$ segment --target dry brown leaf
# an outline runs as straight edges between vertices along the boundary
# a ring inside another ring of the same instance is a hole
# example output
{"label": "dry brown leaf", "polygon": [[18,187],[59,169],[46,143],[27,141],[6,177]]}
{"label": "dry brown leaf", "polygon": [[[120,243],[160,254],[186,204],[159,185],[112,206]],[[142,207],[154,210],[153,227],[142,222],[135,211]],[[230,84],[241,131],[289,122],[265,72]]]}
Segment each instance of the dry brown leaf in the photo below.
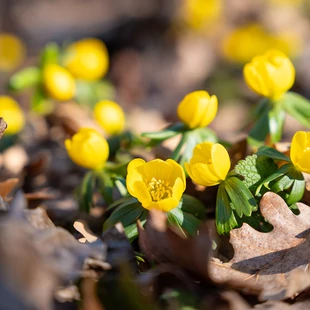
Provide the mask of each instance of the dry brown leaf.
{"label": "dry brown leaf", "polygon": [[11,178],[1,182],[0,183],[0,195],[6,202],[7,200],[7,195],[12,191],[19,181],[19,179],[17,178]]}
{"label": "dry brown leaf", "polygon": [[1,139],[7,127],[7,125],[3,118],[1,116],[0,119],[0,139]]}
{"label": "dry brown leaf", "polygon": [[301,271],[307,269],[310,259],[310,208],[304,204],[300,203],[298,205],[300,212],[298,216],[294,215],[287,206],[283,199],[273,193],[270,192],[265,194],[261,200],[260,209],[263,215],[275,228],[269,233],[260,233],[245,223],[241,228],[232,230],[230,236],[230,240],[235,252],[233,259],[229,263],[224,263],[214,260],[210,262],[209,270],[211,279],[215,282],[229,284],[249,292],[260,293],[261,300],[268,300],[270,299],[279,300],[292,297],[305,288],[305,285],[296,280],[296,270],[300,269]]}
{"label": "dry brown leaf", "polygon": [[140,248],[149,260],[154,260],[158,262],[173,263],[202,277],[207,278],[208,276],[208,267],[209,251],[211,248],[211,242],[209,235],[208,227],[204,226],[202,228],[199,232],[199,235],[190,239],[186,239],[169,228],[167,227],[166,220],[167,218],[165,214],[160,211],[154,210],[150,210],[149,216],[145,229],[138,222],[139,240]]}

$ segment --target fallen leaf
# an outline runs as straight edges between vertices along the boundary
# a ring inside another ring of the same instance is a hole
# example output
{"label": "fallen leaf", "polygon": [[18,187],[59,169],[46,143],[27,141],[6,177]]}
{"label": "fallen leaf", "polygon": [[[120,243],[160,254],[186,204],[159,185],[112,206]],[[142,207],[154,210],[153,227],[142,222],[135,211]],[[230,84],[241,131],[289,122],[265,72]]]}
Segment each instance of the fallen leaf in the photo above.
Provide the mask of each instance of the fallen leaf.
{"label": "fallen leaf", "polygon": [[18,184],[19,180],[18,178],[11,178],[1,182],[0,183],[0,196],[5,200],[3,201],[7,201],[7,195],[11,193],[11,192],[15,187]]}
{"label": "fallen leaf", "polygon": [[258,232],[247,224],[244,223],[241,228],[232,230],[230,234],[230,242],[234,249],[234,256],[232,260],[227,263],[223,263],[217,260],[211,260],[209,268],[210,276],[214,282],[224,284],[229,284],[233,287],[242,289],[247,292],[259,293],[262,300],[280,300],[292,297],[305,288],[302,284],[295,281],[296,277],[293,272],[298,269],[302,271],[306,269],[310,261],[310,208],[304,204],[298,203],[300,214],[295,216],[287,206],[283,199],[274,193],[268,192],[261,198],[260,208],[261,212],[266,219],[272,224],[274,228],[271,232],[267,233]]}
{"label": "fallen leaf", "polygon": [[164,263],[172,263],[192,272],[201,277],[208,278],[208,262],[211,246],[211,241],[209,235],[209,231],[207,226],[203,226],[199,231],[198,235],[190,239],[186,239],[171,229],[167,227],[167,217],[162,211],[152,210],[149,212],[149,216],[145,229],[138,221],[139,241],[140,248],[149,260]]}
{"label": "fallen leaf", "polygon": [[0,119],[0,139],[1,139],[7,127],[7,125],[3,118],[1,116]]}

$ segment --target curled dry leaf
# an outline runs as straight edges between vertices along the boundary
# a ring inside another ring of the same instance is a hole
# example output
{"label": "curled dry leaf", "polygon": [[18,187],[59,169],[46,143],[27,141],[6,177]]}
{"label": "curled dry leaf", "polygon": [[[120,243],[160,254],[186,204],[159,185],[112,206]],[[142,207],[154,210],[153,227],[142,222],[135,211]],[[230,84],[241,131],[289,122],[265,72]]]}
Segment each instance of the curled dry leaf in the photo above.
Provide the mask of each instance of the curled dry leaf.
{"label": "curled dry leaf", "polygon": [[211,279],[215,282],[229,284],[249,292],[259,293],[262,300],[279,300],[291,297],[307,287],[307,282],[296,280],[296,270],[304,272],[309,284],[309,274],[307,270],[310,260],[310,208],[304,204],[298,203],[300,214],[296,216],[289,209],[283,199],[274,193],[268,192],[262,197],[260,205],[260,209],[264,217],[273,225],[274,229],[268,233],[259,232],[248,225],[244,223],[241,228],[232,230],[230,236],[230,240],[235,252],[233,259],[229,263],[224,263],[214,260],[210,262],[209,271]]}
{"label": "curled dry leaf", "polygon": [[1,182],[0,183],[0,196],[4,199],[2,200],[6,201],[8,200],[7,195],[11,193],[11,192],[16,186],[18,184],[19,180],[18,178],[11,178]]}

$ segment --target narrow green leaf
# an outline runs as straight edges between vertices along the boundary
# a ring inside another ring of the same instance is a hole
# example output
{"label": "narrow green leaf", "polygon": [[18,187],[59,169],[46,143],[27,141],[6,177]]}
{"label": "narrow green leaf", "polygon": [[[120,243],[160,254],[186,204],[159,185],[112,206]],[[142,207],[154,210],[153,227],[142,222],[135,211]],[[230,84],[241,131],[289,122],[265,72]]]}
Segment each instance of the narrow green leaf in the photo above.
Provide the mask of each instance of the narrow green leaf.
{"label": "narrow green leaf", "polygon": [[269,119],[268,114],[270,109],[270,105],[268,101],[264,101],[261,106],[259,113],[256,118],[255,123],[252,129],[250,130],[249,135],[249,142],[256,143],[260,143],[264,142],[269,132]]}
{"label": "narrow green leaf", "polygon": [[110,210],[117,207],[118,206],[119,206],[124,203],[129,204],[127,203],[132,203],[137,202],[137,199],[130,196],[131,197],[124,197],[119,199],[115,201],[106,208],[106,211]]}
{"label": "narrow green leaf", "polygon": [[41,67],[43,67],[48,64],[58,64],[60,51],[59,50],[59,46],[54,42],[49,42],[44,48],[41,55]]}
{"label": "narrow green leaf", "polygon": [[94,178],[93,171],[88,171],[90,172],[87,172],[83,179],[79,195],[79,200],[80,210],[84,212],[89,213],[93,203],[92,197],[93,198]]}
{"label": "narrow green leaf", "polygon": [[301,200],[304,194],[305,188],[305,180],[295,179],[292,188],[289,195],[288,196],[285,200],[286,202],[289,206]]}
{"label": "narrow green leaf", "polygon": [[136,202],[129,203],[131,202],[125,202],[123,203],[115,209],[108,219],[105,221],[104,226],[104,230],[108,229],[114,225],[118,222],[122,223],[124,227],[128,226],[136,221],[141,215],[145,209],[142,207],[141,203],[136,201]]}
{"label": "narrow green leaf", "polygon": [[268,114],[269,124],[269,129],[271,141],[273,143],[277,142],[281,140],[283,131],[285,116],[285,112],[279,105],[275,105],[269,112]]}
{"label": "narrow green leaf", "polygon": [[188,135],[187,133],[183,133],[181,137],[181,139],[179,143],[175,149],[172,153],[171,155],[171,159],[176,160],[174,161],[178,161],[181,156],[181,151],[184,145],[187,143],[188,139]]}
{"label": "narrow green leaf", "polygon": [[294,181],[294,179],[293,179],[287,175],[283,175],[280,179],[275,182],[270,188],[271,191],[276,193],[289,189],[292,185]]}
{"label": "narrow green leaf", "polygon": [[[135,222],[131,224],[125,227],[124,226],[125,233],[130,242],[131,242],[136,239],[136,238],[138,235],[137,223]],[[148,212],[149,214],[148,210],[144,209],[142,213],[139,218],[140,222],[141,225],[144,226],[147,220]]]}
{"label": "narrow green leaf", "polygon": [[221,234],[229,233],[232,229],[238,225],[238,224],[234,215],[229,198],[226,192],[224,185],[224,183],[223,183],[219,185],[216,201],[216,225],[218,233]]}
{"label": "narrow green leaf", "polygon": [[113,201],[113,190],[114,184],[112,179],[108,172],[104,170],[100,170],[95,172],[99,185],[99,190],[102,196],[107,204],[111,204]]}
{"label": "narrow green leaf", "polygon": [[201,221],[191,214],[184,212],[179,208],[175,208],[168,212],[169,216],[170,215],[172,214],[175,218],[175,219],[182,228],[188,232],[192,236],[197,234],[197,231],[200,225],[201,225]]}
{"label": "narrow green leaf", "polygon": [[30,67],[23,69],[12,76],[9,81],[9,88],[15,91],[21,91],[28,88],[35,86],[39,84],[41,79],[41,73],[39,68],[35,67]]}
{"label": "narrow green leaf", "polygon": [[294,92],[287,92],[283,97],[284,103],[285,104],[283,104],[285,108],[289,108],[293,107],[293,109],[301,113],[304,117],[309,119],[310,117],[310,101],[306,98],[301,95]]}
{"label": "narrow green leaf", "polygon": [[258,194],[260,191],[262,186],[264,186],[269,189],[268,185],[270,184],[268,183],[282,176],[288,172],[291,168],[291,164],[286,164],[282,166],[277,171],[266,178],[259,184],[256,190],[255,195],[259,195]]}
{"label": "narrow green leaf", "polygon": [[223,183],[227,193],[232,203],[234,209],[239,217],[242,217],[244,213],[246,216],[250,216],[253,210],[254,208],[254,210],[258,208],[255,199],[252,194],[242,181],[239,178],[235,177],[231,177],[227,179],[223,182]]}
{"label": "narrow green leaf", "polygon": [[266,156],[275,160],[279,160],[284,161],[291,162],[290,158],[284,154],[271,147],[267,146],[261,146],[256,153],[257,155],[262,156]]}
{"label": "narrow green leaf", "polygon": [[202,202],[201,201],[194,197],[187,194],[184,194],[178,206],[182,211],[193,214],[196,217],[200,219],[202,219],[205,217],[206,209]]}
{"label": "narrow green leaf", "polygon": [[166,128],[161,131],[157,132],[145,132],[140,135],[143,137],[145,137],[154,140],[160,140],[162,141],[173,137],[179,134],[184,131],[186,127],[185,126],[183,123],[176,123]]}

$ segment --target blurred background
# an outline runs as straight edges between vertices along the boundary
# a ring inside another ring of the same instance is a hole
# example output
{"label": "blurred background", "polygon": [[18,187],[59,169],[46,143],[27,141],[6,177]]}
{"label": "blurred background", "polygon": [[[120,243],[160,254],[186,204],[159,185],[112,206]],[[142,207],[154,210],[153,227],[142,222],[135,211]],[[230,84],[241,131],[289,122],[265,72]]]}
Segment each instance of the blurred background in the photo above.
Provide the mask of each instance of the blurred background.
{"label": "blurred background", "polygon": [[[0,41],[0,55],[7,54],[15,59],[11,66],[0,61],[0,93],[14,95],[22,106],[27,109],[30,93],[10,93],[7,89],[8,80],[13,73],[24,67],[37,64],[40,51],[49,42],[55,42],[61,46],[65,46],[74,41],[87,37],[95,37],[103,40],[107,47],[110,59],[110,65],[107,74],[104,78],[108,85],[103,92],[102,99],[112,98],[121,105],[127,114],[127,126],[137,132],[156,130],[177,119],[176,108],[181,99],[190,91],[204,89],[219,98],[219,113],[210,127],[217,131],[218,135],[223,138],[238,131],[246,121],[248,110],[260,98],[245,86],[242,73],[243,65],[255,56],[272,47],[282,50],[293,60],[297,74],[293,90],[310,99],[310,0],[244,0],[240,1],[226,0],[133,0],[129,1],[79,0],[0,0],[0,32],[13,34],[19,38],[23,45],[11,50]],[[293,132],[302,127],[288,117],[284,138],[290,138]]]}

